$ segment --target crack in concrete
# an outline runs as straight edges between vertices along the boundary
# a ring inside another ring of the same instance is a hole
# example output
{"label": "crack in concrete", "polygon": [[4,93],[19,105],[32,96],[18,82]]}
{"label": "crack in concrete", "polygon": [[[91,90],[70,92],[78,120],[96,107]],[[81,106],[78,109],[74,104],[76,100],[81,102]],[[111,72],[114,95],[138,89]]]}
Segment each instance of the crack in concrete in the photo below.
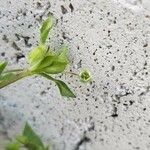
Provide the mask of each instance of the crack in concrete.
{"label": "crack in concrete", "polygon": [[74,149],[75,150],[79,150],[82,145],[90,142],[92,140],[90,138],[85,135],[85,132],[83,136],[79,141],[78,141]]}

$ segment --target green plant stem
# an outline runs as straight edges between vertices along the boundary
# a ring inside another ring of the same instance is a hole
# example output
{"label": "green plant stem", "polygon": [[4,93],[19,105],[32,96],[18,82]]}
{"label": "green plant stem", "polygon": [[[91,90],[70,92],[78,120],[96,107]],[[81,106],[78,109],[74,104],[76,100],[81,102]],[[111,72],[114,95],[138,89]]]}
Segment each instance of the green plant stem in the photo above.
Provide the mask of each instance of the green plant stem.
{"label": "green plant stem", "polygon": [[76,73],[70,72],[64,72],[64,74],[68,74],[76,76],[80,76]]}
{"label": "green plant stem", "polygon": [[14,69],[12,70],[8,70],[2,72],[7,73],[17,72],[24,71],[24,69]]}
{"label": "green plant stem", "polygon": [[50,80],[55,82],[57,80],[52,77],[44,73],[40,73],[40,75]]}
{"label": "green plant stem", "polygon": [[18,73],[12,74],[12,76],[10,76],[10,78],[6,80],[0,82],[0,89],[4,88],[4,87],[9,85],[19,80],[28,76],[30,76],[34,74],[30,71],[28,70],[24,70]]}

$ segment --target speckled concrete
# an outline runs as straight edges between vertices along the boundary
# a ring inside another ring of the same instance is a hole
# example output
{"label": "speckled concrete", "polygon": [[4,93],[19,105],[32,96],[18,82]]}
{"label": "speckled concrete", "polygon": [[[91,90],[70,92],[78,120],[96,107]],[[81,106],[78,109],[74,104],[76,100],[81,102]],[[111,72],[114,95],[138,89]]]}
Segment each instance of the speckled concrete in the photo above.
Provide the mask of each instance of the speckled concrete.
{"label": "speckled concrete", "polygon": [[29,121],[32,126],[41,136],[46,143],[50,143],[54,150],[150,150],[150,144],[150,58],[150,0],[144,0],[63,0],[0,0],[0,58],[10,61],[9,67],[14,68],[22,66],[26,68],[26,62],[25,57],[31,48],[36,45],[39,35],[39,28],[41,21],[45,19],[48,14],[52,14],[55,21],[55,25],[51,33],[49,44],[52,48],[58,48],[62,43],[66,43],[69,47],[69,52],[71,63],[70,69],[74,72],[78,72],[82,68],[88,68],[91,72],[94,80],[88,84],[81,84],[76,77],[61,75],[57,77],[67,82],[78,97],[74,100],[61,97],[56,87],[51,82],[39,77],[28,78],[18,82],[0,91],[0,126],[1,134],[8,138],[20,133],[25,121]]}

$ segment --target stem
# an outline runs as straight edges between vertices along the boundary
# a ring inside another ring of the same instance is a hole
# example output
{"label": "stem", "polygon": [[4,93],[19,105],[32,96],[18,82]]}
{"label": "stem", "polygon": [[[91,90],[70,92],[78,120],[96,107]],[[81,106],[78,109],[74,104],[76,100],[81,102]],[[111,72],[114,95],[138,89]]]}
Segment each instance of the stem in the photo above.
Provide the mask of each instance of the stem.
{"label": "stem", "polygon": [[57,82],[55,81],[57,80],[52,77],[44,73],[40,73],[40,75],[46,78],[55,82]]}
{"label": "stem", "polygon": [[17,72],[24,71],[24,69],[14,69],[12,70],[8,70],[2,72],[4,73],[8,73]]}
{"label": "stem", "polygon": [[64,74],[68,74],[76,76],[80,76],[76,73],[70,72],[64,72]]}
{"label": "stem", "polygon": [[24,70],[20,72],[15,74],[12,74],[8,79],[0,81],[0,89],[4,88],[4,87],[9,85],[25,77],[33,75],[34,74],[30,71],[28,70]]}

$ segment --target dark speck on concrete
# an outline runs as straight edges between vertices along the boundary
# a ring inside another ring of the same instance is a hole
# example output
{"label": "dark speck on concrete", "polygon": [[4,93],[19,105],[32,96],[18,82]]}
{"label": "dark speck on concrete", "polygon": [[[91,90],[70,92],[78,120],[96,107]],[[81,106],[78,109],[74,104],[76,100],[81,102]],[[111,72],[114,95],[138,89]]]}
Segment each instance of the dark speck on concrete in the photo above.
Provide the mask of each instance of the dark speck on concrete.
{"label": "dark speck on concrete", "polygon": [[19,62],[20,59],[25,58],[25,55],[21,53],[17,53],[16,56],[16,62]]}
{"label": "dark speck on concrete", "polygon": [[110,116],[114,118],[118,117],[117,110],[117,108],[114,104],[113,107],[113,114]]}
{"label": "dark speck on concrete", "polygon": [[9,41],[9,40],[6,35],[3,35],[2,40],[4,40],[7,44]]}
{"label": "dark speck on concrete", "polygon": [[21,50],[19,46],[18,48],[18,46],[15,41],[14,43],[13,41],[12,46],[15,50],[20,51]]}
{"label": "dark speck on concrete", "polygon": [[66,8],[62,5],[61,6],[61,10],[63,14],[66,14],[68,12]]}
{"label": "dark speck on concrete", "polygon": [[74,10],[74,8],[72,4],[70,2],[69,7],[71,10],[72,13]]}
{"label": "dark speck on concrete", "polygon": [[86,137],[88,136],[83,136],[80,140],[76,145],[74,149],[75,150],[80,150],[81,145],[82,145],[91,141],[90,138]]}
{"label": "dark speck on concrete", "polygon": [[27,47],[31,47],[33,45],[30,43],[29,42],[30,37],[26,36],[22,36],[22,37],[24,40],[24,42]]}

